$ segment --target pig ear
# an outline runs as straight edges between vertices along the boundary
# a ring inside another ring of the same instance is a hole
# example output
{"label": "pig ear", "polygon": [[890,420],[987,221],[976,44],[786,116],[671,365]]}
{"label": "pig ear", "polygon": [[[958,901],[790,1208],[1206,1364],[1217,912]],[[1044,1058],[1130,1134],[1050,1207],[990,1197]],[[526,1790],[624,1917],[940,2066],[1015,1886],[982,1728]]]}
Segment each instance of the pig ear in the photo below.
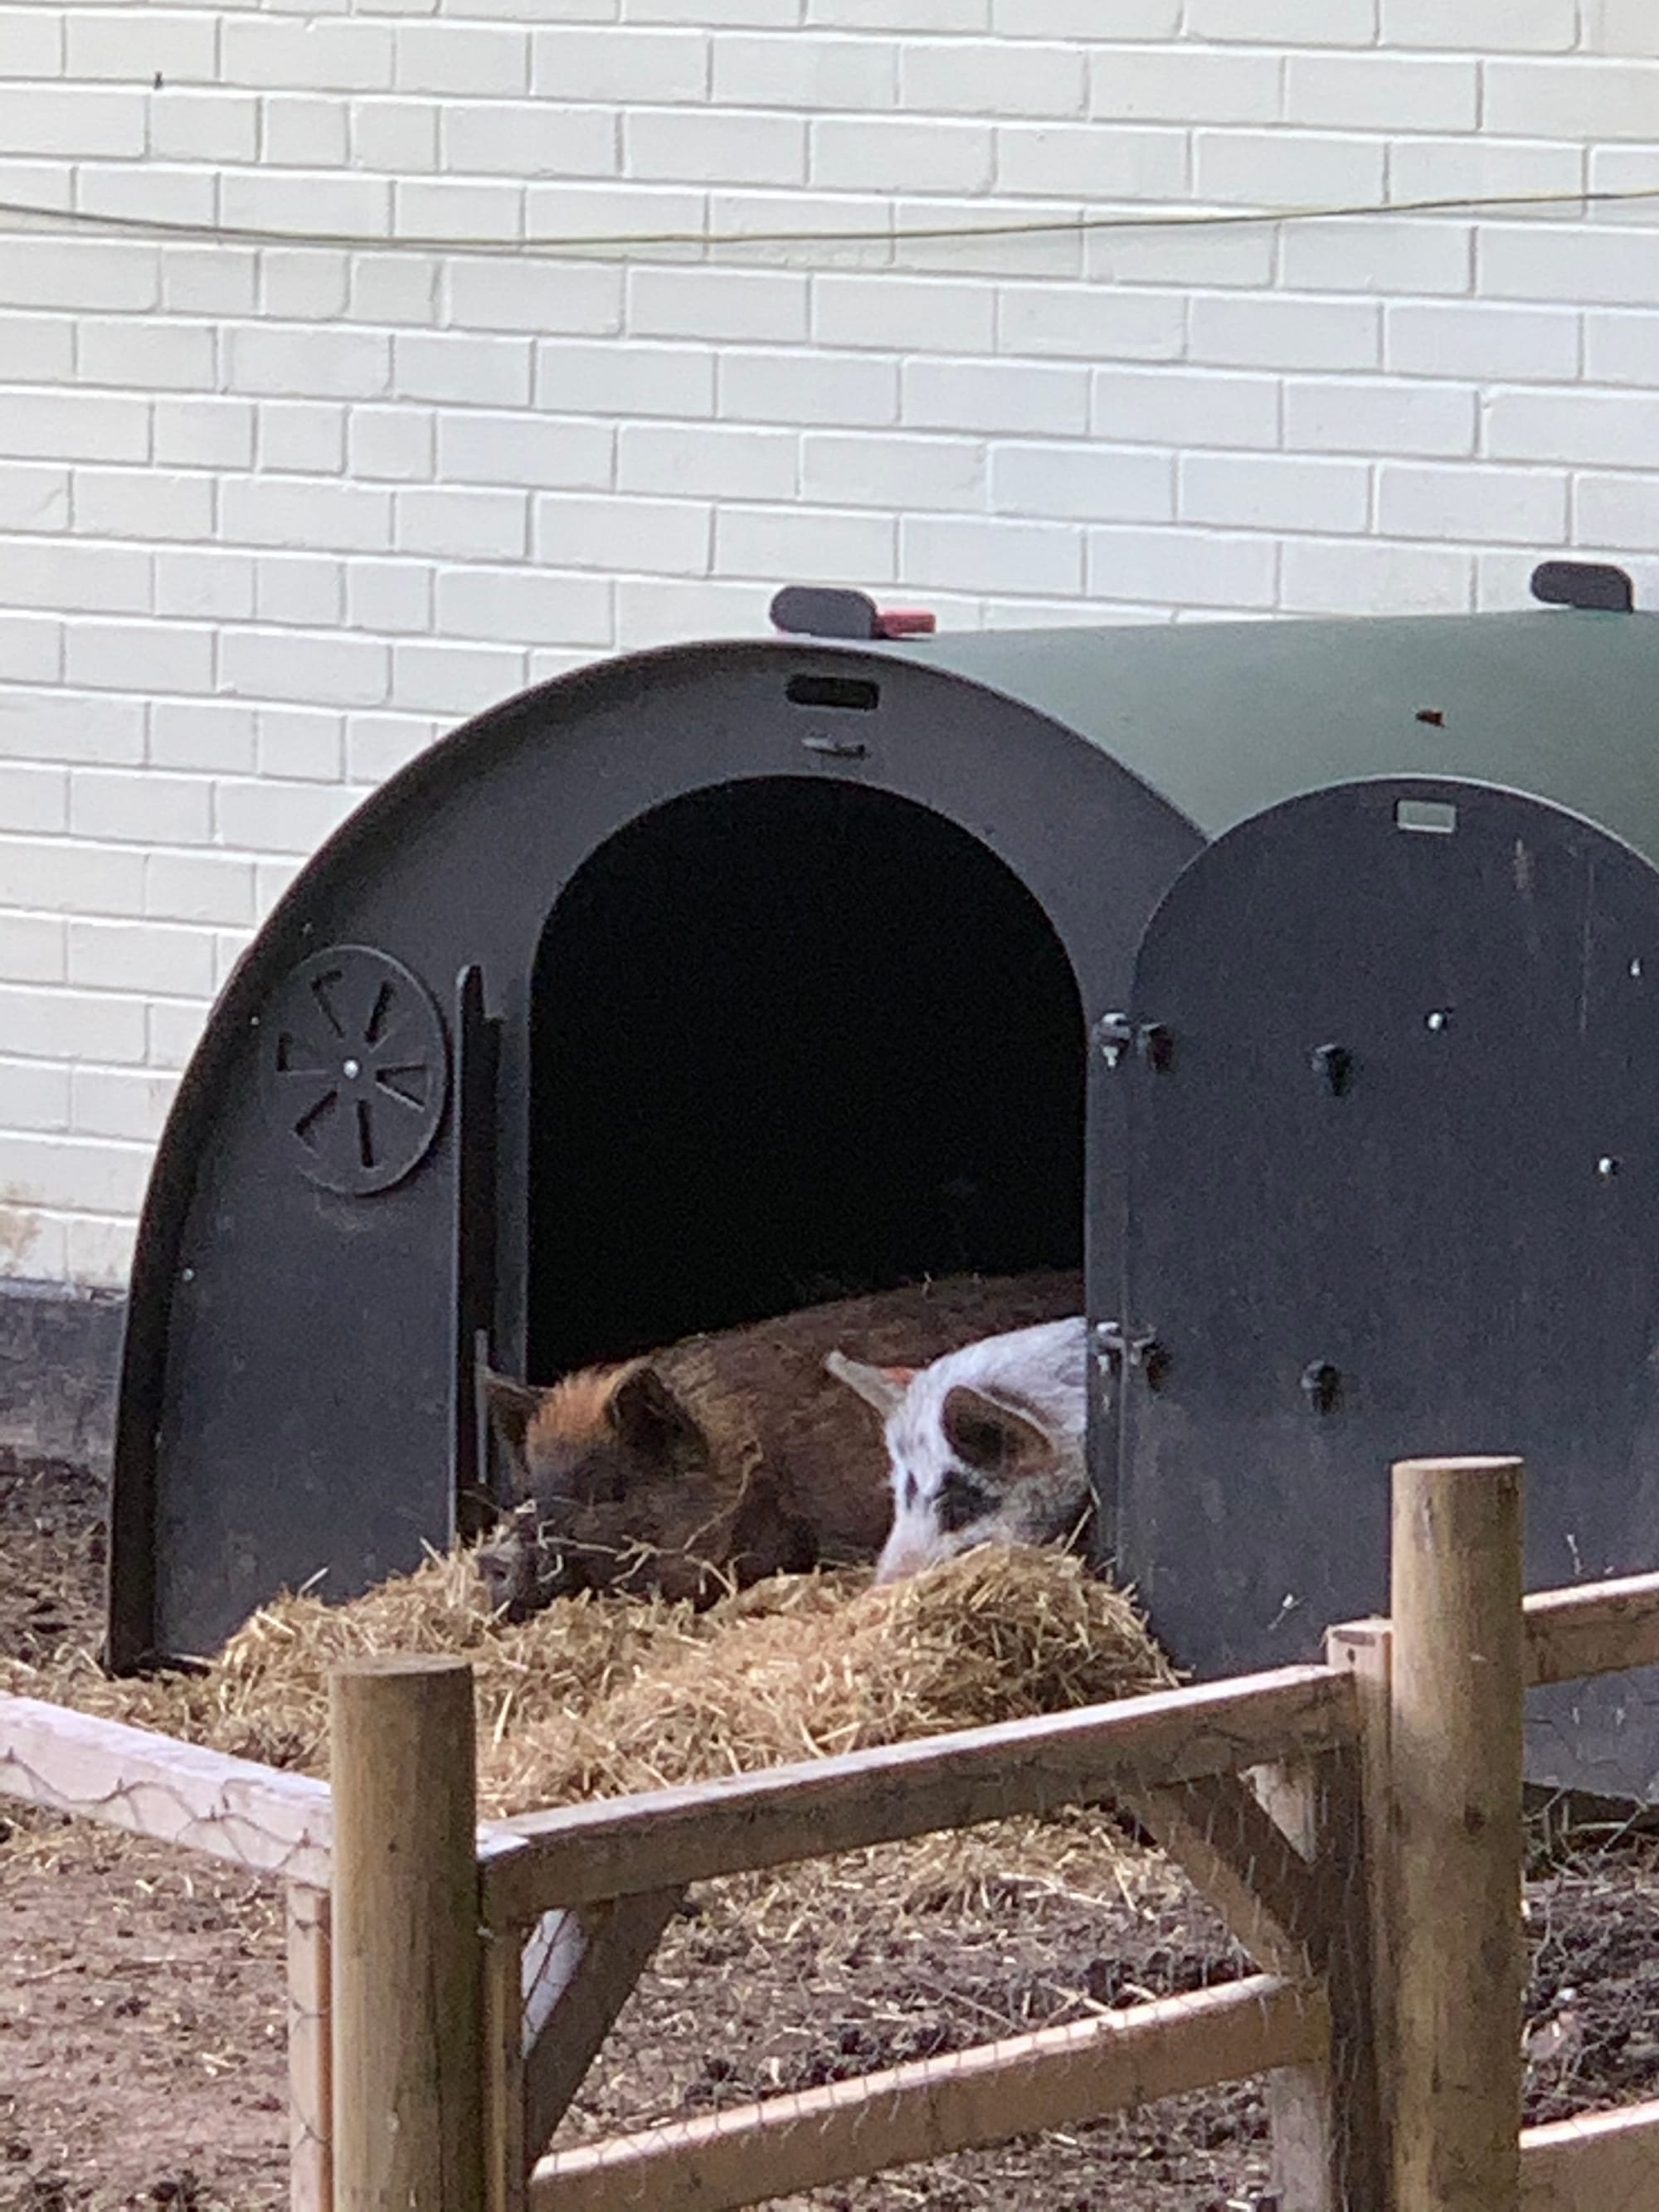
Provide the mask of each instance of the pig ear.
{"label": "pig ear", "polygon": [[483,1367],[479,1373],[492,1425],[501,1443],[515,1462],[522,1465],[525,1460],[526,1432],[542,1402],[542,1390]]}
{"label": "pig ear", "polygon": [[844,1382],[884,1419],[896,1409],[917,1370],[910,1368],[875,1366],[851,1359],[836,1349],[826,1355],[824,1367],[833,1376]]}
{"label": "pig ear", "polygon": [[706,1440],[699,1425],[659,1374],[647,1364],[641,1363],[627,1370],[617,1381],[606,1406],[606,1419],[617,1437],[646,1455],[661,1457],[690,1447],[706,1449]]}
{"label": "pig ear", "polygon": [[992,1400],[969,1386],[956,1386],[946,1394],[941,1410],[941,1424],[946,1442],[958,1458],[969,1468],[980,1473],[1016,1475],[1027,1473],[1053,1458],[1050,1441],[1035,1421]]}

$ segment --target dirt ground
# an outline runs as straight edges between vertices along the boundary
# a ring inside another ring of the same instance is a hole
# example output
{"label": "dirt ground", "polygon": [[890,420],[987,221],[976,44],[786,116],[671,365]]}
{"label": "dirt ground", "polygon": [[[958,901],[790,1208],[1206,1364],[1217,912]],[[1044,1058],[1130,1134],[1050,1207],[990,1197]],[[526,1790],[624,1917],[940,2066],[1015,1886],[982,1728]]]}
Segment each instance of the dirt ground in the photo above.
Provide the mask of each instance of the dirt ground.
{"label": "dirt ground", "polygon": [[[1145,1998],[1231,1980],[1249,1968],[1213,1916],[1155,1856],[1132,1849],[1105,1822],[1083,1815],[1053,1827],[1053,1851],[1034,1859],[1027,1837],[1000,1859],[995,1831],[959,1852],[901,1850],[829,1863],[810,1875],[710,1887],[675,1921],[565,2124],[562,2142],[799,2088]],[[79,2212],[171,2204],[183,2212],[266,2212],[287,2201],[281,1901],[274,1887],[201,1859],[0,1802],[0,2212]],[[1260,2085],[1242,2085],[1116,2120],[937,2162],[790,2202],[840,2212],[974,2212],[1018,2203],[1031,2212],[1243,2212],[1267,2190],[1267,2127]],[[1528,2117],[1544,2119],[1659,2092],[1659,1856],[1650,1843],[1553,1858],[1528,1887],[1533,1960]],[[94,1485],[70,1469],[0,1469],[0,1657],[15,1687],[73,1644],[95,1642],[103,1542]]]}

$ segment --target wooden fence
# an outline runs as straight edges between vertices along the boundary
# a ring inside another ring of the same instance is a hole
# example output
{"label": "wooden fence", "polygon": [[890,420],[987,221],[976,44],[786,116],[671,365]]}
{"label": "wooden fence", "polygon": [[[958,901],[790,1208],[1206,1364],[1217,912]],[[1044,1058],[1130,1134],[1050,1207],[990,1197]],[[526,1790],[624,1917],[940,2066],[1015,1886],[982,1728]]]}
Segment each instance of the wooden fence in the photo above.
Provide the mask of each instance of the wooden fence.
{"label": "wooden fence", "polygon": [[[1249,2075],[1267,2075],[1282,2212],[1634,2212],[1659,2203],[1659,2102],[1522,2131],[1521,1714],[1525,1686],[1659,1662],[1659,1574],[1522,1597],[1518,1462],[1407,1462],[1395,1469],[1391,1617],[1333,1629],[1323,1663],[482,1826],[475,1821],[471,1674],[459,1661],[358,1662],[332,1679],[332,1788],[27,1699],[0,1699],[0,1792],[172,1841],[281,1876],[287,1883],[294,2206],[304,2212],[618,2212],[622,2206],[716,2212]],[[1222,1912],[1261,1970],[1239,1982],[546,2155],[545,2146],[689,1884],[933,1832],[1107,1797],[1133,1810]]]}

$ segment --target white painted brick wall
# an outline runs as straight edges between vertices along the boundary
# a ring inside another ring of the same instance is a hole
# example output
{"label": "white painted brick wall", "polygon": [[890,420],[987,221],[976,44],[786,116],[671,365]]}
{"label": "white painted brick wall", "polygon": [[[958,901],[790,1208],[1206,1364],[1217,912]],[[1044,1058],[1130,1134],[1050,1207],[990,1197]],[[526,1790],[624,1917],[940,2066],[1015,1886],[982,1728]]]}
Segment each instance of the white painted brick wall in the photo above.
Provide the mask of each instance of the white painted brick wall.
{"label": "white painted brick wall", "polygon": [[[15,1271],[118,1280],[153,1142],[213,994],[251,929],[362,793],[467,714],[592,655],[678,637],[758,630],[778,582],[844,580],[933,602],[957,625],[1514,605],[1534,557],[1565,549],[1620,558],[1659,596],[1659,201],[1187,228],[1077,228],[1077,219],[1659,185],[1659,12],[1650,0],[0,0],[0,195],[47,208],[329,234],[320,244],[73,233],[0,216],[0,1171]],[[515,258],[465,240],[656,239]]]}

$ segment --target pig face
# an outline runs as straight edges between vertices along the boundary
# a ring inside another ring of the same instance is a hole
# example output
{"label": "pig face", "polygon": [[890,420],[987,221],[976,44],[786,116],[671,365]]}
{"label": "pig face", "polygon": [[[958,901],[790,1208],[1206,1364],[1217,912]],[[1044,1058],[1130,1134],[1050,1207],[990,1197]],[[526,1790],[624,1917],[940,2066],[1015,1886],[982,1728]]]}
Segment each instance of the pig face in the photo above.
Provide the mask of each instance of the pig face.
{"label": "pig face", "polygon": [[1084,1322],[1072,1319],[992,1338],[947,1355],[917,1373],[868,1367],[832,1353],[827,1364],[884,1418],[895,1519],[877,1569],[878,1582],[888,1582],[985,1542],[1043,1543],[1073,1539],[1087,1517],[1089,1489],[1084,1442],[1085,1413]]}
{"label": "pig face", "polygon": [[474,1556],[497,1609],[520,1620],[557,1597],[590,1589],[649,1592],[706,1605],[730,1584],[734,1559],[752,1573],[792,1565],[788,1531],[771,1524],[763,1477],[724,1484],[703,1429],[660,1376],[643,1361],[617,1369],[586,1371],[543,1391],[492,1374],[485,1379],[492,1419],[513,1467],[519,1498],[505,1522]]}

